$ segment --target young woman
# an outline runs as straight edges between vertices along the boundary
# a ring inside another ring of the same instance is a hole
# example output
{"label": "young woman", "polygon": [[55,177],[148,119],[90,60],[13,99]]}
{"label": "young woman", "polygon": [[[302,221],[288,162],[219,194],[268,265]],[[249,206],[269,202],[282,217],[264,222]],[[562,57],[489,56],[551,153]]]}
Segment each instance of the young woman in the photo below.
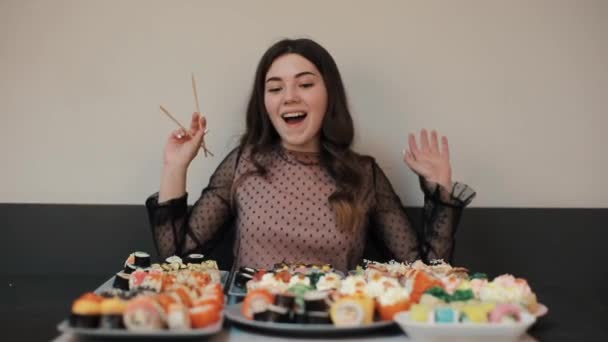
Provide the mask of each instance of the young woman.
{"label": "young woman", "polygon": [[411,226],[403,207],[386,176],[371,157],[358,155],[351,150],[354,130],[340,73],[331,55],[320,45],[309,39],[282,40],[267,50],[258,65],[246,115],[246,130],[238,147],[228,154],[211,177],[210,182],[192,208],[188,209],[185,185],[188,166],[197,154],[203,139],[207,121],[197,113],[193,114],[189,132],[176,130],[166,143],[160,192],[150,197],[146,202],[157,248],[161,257],[205,252],[218,242],[216,237],[232,227],[237,231],[233,251],[235,265],[268,268],[281,261],[331,265],[344,271],[354,268],[361,260],[369,235],[381,242],[385,253],[398,260],[405,261],[439,259],[450,260],[454,245],[453,239],[462,208],[473,198],[474,192],[464,184],[452,183],[447,139],[443,137],[440,143],[436,132],[421,131],[419,146],[414,135],[409,136],[409,148],[404,154],[404,161],[420,178],[425,197],[423,227],[418,232]]}

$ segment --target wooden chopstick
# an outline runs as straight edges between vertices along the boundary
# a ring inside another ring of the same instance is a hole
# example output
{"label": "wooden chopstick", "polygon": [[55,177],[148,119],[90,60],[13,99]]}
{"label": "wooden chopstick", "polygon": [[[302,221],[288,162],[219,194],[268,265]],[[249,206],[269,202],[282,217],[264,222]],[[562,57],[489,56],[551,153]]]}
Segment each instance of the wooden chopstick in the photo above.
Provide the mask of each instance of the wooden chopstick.
{"label": "wooden chopstick", "polygon": [[[195,103],[196,108],[196,112],[200,115],[202,115],[200,108],[197,91],[197,89],[195,77],[193,72],[191,76],[192,80],[192,86]],[[206,158],[209,153],[211,156],[215,156],[206,147],[205,141],[203,135],[203,139],[201,145],[203,149]]]}
{"label": "wooden chopstick", "polygon": [[170,113],[170,112],[161,105],[160,106],[160,110],[165,114],[175,123],[183,130],[189,135],[187,129],[174,117]]}
{"label": "wooden chopstick", "polygon": [[[183,130],[188,136],[192,137],[190,133],[188,131],[171,113],[165,108],[161,105],[160,106],[160,110],[166,115]],[[206,157],[208,152],[211,156],[215,156],[209,151],[205,149],[207,148],[204,145],[204,139],[203,142],[200,147],[201,148],[206,152],[205,155]],[[203,132],[203,136],[207,134],[210,130],[207,130]]]}

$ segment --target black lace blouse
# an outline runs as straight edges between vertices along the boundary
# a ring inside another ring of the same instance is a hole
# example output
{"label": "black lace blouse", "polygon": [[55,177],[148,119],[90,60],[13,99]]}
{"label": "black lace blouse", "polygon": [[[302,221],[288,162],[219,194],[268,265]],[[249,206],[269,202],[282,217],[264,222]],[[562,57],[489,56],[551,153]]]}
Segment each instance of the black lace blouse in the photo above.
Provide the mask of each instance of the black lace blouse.
{"label": "black lace blouse", "polygon": [[201,252],[204,246],[229,225],[236,227],[236,241],[233,245],[236,266],[268,268],[281,261],[320,264],[330,263],[337,269],[345,271],[353,268],[360,263],[369,232],[378,238],[395,259],[403,261],[442,259],[450,260],[454,245],[454,236],[462,209],[476,194],[465,185],[457,183],[450,195],[440,185],[431,190],[421,182],[425,197],[423,225],[419,231],[413,229],[401,203],[386,176],[371,157],[360,157],[360,166],[364,173],[363,191],[367,224],[356,231],[339,230],[327,198],[336,190],[334,180],[318,162],[318,154],[295,152],[277,147],[266,156],[268,173],[264,178],[256,175],[245,177],[232,192],[235,181],[246,172],[255,169],[247,153],[235,149],[220,163],[200,197],[189,210],[187,203],[187,195],[158,204],[158,194],[151,195],[146,203],[156,246],[161,257]]}

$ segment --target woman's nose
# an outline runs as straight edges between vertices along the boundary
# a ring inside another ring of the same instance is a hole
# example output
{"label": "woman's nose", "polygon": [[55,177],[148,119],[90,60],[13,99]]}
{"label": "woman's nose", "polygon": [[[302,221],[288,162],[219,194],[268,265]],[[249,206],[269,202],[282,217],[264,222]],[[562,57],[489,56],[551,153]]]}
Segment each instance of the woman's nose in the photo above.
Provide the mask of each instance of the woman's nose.
{"label": "woman's nose", "polygon": [[284,104],[293,103],[298,103],[300,100],[298,92],[296,87],[292,86],[289,86],[285,88]]}

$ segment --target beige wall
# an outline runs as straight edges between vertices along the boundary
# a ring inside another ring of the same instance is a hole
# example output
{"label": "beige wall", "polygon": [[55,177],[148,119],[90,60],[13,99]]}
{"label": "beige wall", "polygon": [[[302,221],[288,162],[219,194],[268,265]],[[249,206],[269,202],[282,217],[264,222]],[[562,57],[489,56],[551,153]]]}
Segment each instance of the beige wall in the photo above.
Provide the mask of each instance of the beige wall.
{"label": "beige wall", "polygon": [[479,190],[474,206],[608,207],[608,139],[602,133],[608,126],[608,1],[553,0],[521,1],[324,1],[68,1],[0,0],[0,202],[85,203],[142,203],[146,196],[158,188],[162,148],[167,134],[175,127],[157,109],[163,103],[185,122],[194,108],[190,85],[190,72],[196,72],[203,111],[207,114],[211,132],[207,143],[217,157],[210,159],[199,158],[192,164],[188,185],[191,193],[198,195],[210,175],[243,130],[243,111],[257,60],[269,45],[282,37],[312,37],[331,51],[343,73],[357,129],[356,150],[375,156],[408,206],[419,204],[422,198],[414,175],[400,162],[407,132],[434,126],[450,137],[455,176]]}

